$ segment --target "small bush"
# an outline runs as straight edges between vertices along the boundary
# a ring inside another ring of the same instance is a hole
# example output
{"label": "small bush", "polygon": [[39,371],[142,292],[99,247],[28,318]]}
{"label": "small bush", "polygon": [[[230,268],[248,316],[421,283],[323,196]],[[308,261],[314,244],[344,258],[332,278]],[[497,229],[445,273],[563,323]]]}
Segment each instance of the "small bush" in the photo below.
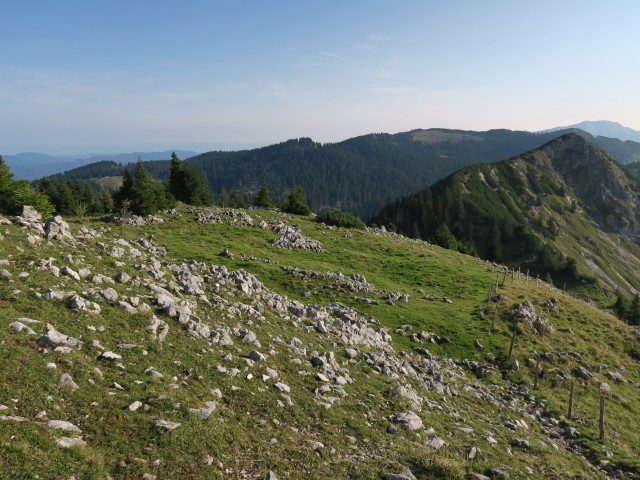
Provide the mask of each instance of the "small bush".
{"label": "small bush", "polygon": [[331,210],[322,213],[316,217],[316,222],[347,228],[363,228],[364,224],[361,219],[352,214],[338,210]]}

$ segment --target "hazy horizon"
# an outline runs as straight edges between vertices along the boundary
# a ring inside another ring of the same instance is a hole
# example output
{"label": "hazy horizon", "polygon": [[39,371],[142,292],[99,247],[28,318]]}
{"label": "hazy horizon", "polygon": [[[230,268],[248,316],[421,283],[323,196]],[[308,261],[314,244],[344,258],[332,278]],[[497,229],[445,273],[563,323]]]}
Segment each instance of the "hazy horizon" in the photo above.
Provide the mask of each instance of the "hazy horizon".
{"label": "hazy horizon", "polygon": [[124,150],[183,146],[235,144],[269,145],[292,138],[309,137],[324,144],[374,132],[394,133],[420,128],[446,128],[484,131],[495,128],[536,131],[593,119],[609,119],[640,131],[640,100],[635,92],[640,65],[634,60],[640,34],[635,24],[640,4],[628,0],[609,4],[593,1],[542,2],[470,1],[443,2],[360,0],[349,2],[215,2],[195,0],[183,5],[145,0],[98,3],[74,1],[53,3],[40,0],[5,4],[0,39],[6,46],[0,71],[0,146],[3,153],[30,151],[67,154]]}

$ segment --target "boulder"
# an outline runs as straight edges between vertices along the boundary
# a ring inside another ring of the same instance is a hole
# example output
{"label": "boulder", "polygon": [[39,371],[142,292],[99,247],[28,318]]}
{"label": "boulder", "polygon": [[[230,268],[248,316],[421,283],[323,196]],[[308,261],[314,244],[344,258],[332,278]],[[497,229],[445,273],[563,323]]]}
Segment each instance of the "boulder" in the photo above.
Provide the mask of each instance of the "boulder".
{"label": "boulder", "polygon": [[81,429],[75,425],[67,421],[59,420],[50,420],[44,424],[46,427],[56,429],[67,431],[71,431],[81,433]]}
{"label": "boulder", "polygon": [[406,412],[398,414],[391,416],[390,420],[401,428],[408,430],[417,430],[423,427],[423,423],[420,417],[415,413],[411,411]]}
{"label": "boulder", "polygon": [[39,346],[55,348],[58,347],[67,347],[80,350],[82,348],[83,342],[72,337],[63,334],[57,331],[51,324],[47,324],[47,331],[36,341]]}

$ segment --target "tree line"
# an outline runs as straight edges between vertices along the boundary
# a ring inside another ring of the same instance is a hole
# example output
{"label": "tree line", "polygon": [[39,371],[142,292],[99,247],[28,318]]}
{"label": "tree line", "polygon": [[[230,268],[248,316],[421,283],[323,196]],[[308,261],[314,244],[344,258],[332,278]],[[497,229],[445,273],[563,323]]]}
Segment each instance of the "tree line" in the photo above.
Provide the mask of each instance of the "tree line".
{"label": "tree line", "polygon": [[[255,192],[264,180],[268,183],[273,196],[280,199],[295,183],[305,190],[309,207],[316,212],[332,209],[347,211],[361,218],[369,218],[378,213],[382,207],[397,198],[425,187],[469,164],[493,161],[510,157],[543,144],[562,133],[537,134],[504,130],[477,132],[435,129],[424,131],[419,130],[394,134],[370,134],[336,143],[318,143],[309,138],[299,138],[260,148],[233,152],[214,151],[188,158],[187,163],[206,177],[213,192],[226,194],[226,202],[245,202],[245,192]],[[123,175],[124,169],[132,167],[105,160],[54,176],[62,180],[88,179]],[[164,181],[170,177],[171,161],[145,161],[145,167],[152,176]]]}
{"label": "tree line", "polygon": [[14,180],[13,175],[0,156],[0,211],[10,214],[19,214],[23,205],[31,205],[46,216],[56,213],[63,215],[81,216],[104,213],[125,212],[140,215],[147,215],[172,208],[179,202],[194,206],[215,206],[238,208],[258,207],[263,208],[278,207],[285,212],[307,216],[312,212],[307,204],[306,193],[299,185],[294,185],[283,194],[279,202],[272,199],[269,184],[265,180],[255,192],[231,190],[228,194],[223,187],[217,195],[213,194],[205,177],[185,161],[180,160],[174,152],[171,159],[169,177],[163,181],[152,176],[140,158],[134,165],[129,165],[122,173],[122,185],[113,193],[104,188],[98,189],[88,181],[46,177],[36,181],[31,185],[25,180]]}

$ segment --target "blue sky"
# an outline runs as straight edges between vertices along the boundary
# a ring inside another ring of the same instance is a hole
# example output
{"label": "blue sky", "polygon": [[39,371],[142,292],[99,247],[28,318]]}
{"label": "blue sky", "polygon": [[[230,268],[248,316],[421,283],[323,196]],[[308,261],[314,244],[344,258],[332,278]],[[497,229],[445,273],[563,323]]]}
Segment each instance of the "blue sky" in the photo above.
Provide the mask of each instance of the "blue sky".
{"label": "blue sky", "polygon": [[207,149],[211,146],[234,143],[266,144],[304,136],[328,143],[371,132],[393,132],[435,127],[483,130],[494,128],[537,130],[589,120],[613,120],[640,131],[639,57],[640,35],[640,1],[424,1],[380,0],[214,1],[112,0],[107,2],[66,0],[58,1],[4,1],[0,34],[0,152],[37,151],[56,153],[127,150],[135,147]]}

